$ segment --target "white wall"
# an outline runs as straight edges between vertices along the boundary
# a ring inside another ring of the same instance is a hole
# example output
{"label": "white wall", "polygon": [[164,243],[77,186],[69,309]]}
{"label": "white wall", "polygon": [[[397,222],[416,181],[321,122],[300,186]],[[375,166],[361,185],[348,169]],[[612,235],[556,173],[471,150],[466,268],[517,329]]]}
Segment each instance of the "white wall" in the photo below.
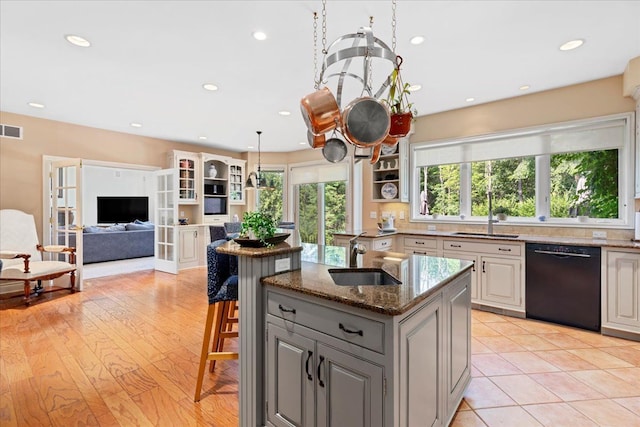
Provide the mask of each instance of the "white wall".
{"label": "white wall", "polygon": [[151,221],[153,221],[154,210],[153,175],[153,171],[144,171],[132,169],[123,169],[112,167],[105,167],[84,164],[83,169],[83,213],[85,226],[97,224],[97,196],[149,196],[149,216]]}

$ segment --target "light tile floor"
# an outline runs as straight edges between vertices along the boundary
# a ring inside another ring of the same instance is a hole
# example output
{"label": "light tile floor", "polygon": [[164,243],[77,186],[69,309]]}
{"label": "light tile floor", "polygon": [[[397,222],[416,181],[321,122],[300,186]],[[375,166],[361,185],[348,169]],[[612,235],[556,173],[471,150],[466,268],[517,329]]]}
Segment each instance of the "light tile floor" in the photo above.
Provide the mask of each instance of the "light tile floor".
{"label": "light tile floor", "polygon": [[563,427],[592,426],[640,427],[640,342],[631,341],[603,336],[598,333],[537,321],[515,318],[474,310],[472,314],[472,380],[457,414],[452,423],[452,427],[545,426]]}

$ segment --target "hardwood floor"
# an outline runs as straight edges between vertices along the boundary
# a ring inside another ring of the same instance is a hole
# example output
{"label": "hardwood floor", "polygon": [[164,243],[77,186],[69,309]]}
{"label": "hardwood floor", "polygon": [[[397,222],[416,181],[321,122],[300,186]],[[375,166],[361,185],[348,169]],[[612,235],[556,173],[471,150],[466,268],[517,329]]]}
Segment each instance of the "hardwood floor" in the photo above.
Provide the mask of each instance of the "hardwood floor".
{"label": "hardwood floor", "polygon": [[[198,362],[207,307],[205,268],[199,268],[172,275],[151,270],[86,280],[83,293],[59,292],[45,295],[25,308],[19,298],[0,301],[0,426],[238,426],[238,361],[217,362],[215,374],[205,373],[202,402],[193,403]],[[601,336],[595,333],[539,322],[473,311],[473,379],[452,425],[456,427],[533,426],[640,426],[640,343]],[[230,350],[235,348],[236,340],[231,340]]]}
{"label": "hardwood floor", "polygon": [[[0,302],[0,426],[69,426],[73,425],[128,426],[238,426],[237,382],[238,368],[237,361],[218,362],[215,373],[205,375],[203,398],[199,404],[193,402],[198,361],[207,306],[205,268],[184,271],[176,276],[151,270],[88,280],[83,291],[72,295],[61,292],[49,294],[25,308],[17,298]],[[237,340],[230,340],[232,349]]]}

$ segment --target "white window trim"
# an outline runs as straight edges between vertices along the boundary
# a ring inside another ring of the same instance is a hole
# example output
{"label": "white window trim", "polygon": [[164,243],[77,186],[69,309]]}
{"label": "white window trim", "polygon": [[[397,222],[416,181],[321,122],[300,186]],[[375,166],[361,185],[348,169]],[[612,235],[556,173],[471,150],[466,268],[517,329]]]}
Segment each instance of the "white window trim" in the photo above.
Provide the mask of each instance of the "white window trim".
{"label": "white window trim", "polygon": [[[589,126],[595,126],[616,120],[624,120],[624,140],[619,152],[619,219],[609,219],[590,218],[585,222],[579,222],[574,218],[549,218],[549,200],[536,197],[536,217],[510,217],[506,225],[541,226],[556,226],[590,228],[609,228],[628,229],[634,227],[634,160],[639,153],[635,153],[634,135],[635,125],[633,112],[611,115],[512,130],[477,136],[415,143],[411,144],[410,168],[411,172],[410,195],[419,194],[419,186],[420,178],[416,160],[417,153],[425,149],[491,141],[537,134],[544,132],[556,132]],[[470,192],[470,184],[461,179],[461,216],[439,216],[436,220],[429,216],[425,217],[419,215],[419,197],[410,197],[410,222],[424,223],[445,222],[449,223],[486,224],[488,217],[470,216],[470,206],[468,206],[466,192]],[[536,156],[536,194],[549,194],[549,183],[545,182],[544,176],[539,176],[539,171],[549,173],[549,164],[544,162],[544,156]]]}

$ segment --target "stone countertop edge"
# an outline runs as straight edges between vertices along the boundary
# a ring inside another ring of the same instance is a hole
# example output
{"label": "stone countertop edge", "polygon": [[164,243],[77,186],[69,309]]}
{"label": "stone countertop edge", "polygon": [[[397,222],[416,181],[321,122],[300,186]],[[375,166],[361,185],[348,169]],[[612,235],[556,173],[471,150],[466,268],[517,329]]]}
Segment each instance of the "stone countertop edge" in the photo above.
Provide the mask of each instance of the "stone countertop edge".
{"label": "stone countertop edge", "polygon": [[[366,233],[360,238],[377,238],[391,236],[442,237],[461,239],[489,240],[507,242],[541,243],[546,244],[572,245],[602,247],[611,248],[636,249],[640,249],[640,241],[616,239],[592,239],[573,237],[539,236],[531,235],[520,235],[516,238],[509,238],[497,236],[483,236],[455,235],[456,232],[446,231],[434,231],[403,229],[391,232],[381,232],[376,229],[366,229],[361,231]],[[359,232],[343,232],[339,233],[333,233],[337,236],[353,237],[361,233]]]}
{"label": "stone countertop edge", "polygon": [[302,246],[292,246],[287,243],[282,243],[269,247],[244,247],[232,241],[230,241],[218,247],[217,250],[221,253],[232,255],[249,257],[254,258],[259,258],[290,253],[300,252],[303,250]]}
{"label": "stone countertop edge", "polygon": [[[426,291],[403,301],[399,299],[394,303],[398,293],[403,293],[402,288],[410,285],[358,286],[343,286],[335,285],[330,279],[322,278],[316,268],[308,269],[310,263],[303,263],[303,268],[266,277],[261,279],[261,284],[272,286],[354,307],[381,314],[391,316],[401,315],[443,288],[472,267],[472,263],[466,266]],[[327,265],[315,264],[319,268],[336,268]],[[366,288],[363,293],[352,292],[359,288]]]}

